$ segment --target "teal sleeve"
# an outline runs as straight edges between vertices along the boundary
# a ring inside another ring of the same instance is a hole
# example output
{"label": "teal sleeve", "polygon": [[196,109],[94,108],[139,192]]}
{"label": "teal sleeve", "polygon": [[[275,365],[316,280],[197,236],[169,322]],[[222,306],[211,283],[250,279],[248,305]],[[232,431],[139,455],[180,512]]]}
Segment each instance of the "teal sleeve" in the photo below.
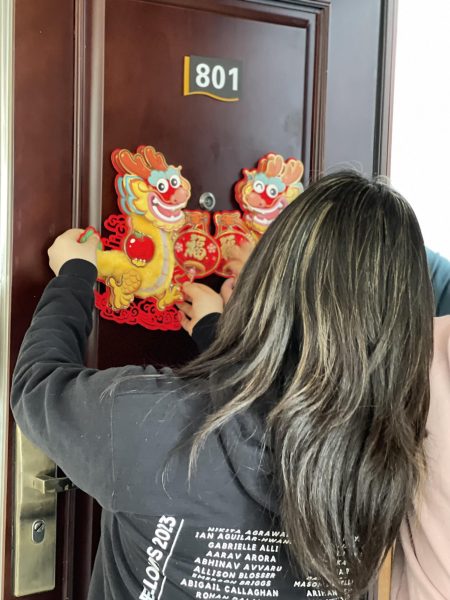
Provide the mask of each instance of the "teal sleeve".
{"label": "teal sleeve", "polygon": [[438,254],[428,249],[427,250],[427,257],[433,288],[435,298],[436,310],[436,316],[450,315],[450,261]]}

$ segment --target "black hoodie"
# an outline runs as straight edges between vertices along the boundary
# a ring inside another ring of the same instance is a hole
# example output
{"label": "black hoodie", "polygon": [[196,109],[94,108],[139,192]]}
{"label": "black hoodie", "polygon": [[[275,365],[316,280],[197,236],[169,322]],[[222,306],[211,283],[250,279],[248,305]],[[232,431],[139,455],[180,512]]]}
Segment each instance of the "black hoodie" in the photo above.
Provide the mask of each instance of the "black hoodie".
{"label": "black hoodie", "polygon": [[[315,578],[294,576],[290,570],[286,551],[288,539],[278,526],[276,495],[271,493],[268,461],[262,448],[262,426],[260,418],[250,412],[233,420],[216,435],[211,435],[199,457],[197,468],[189,483],[188,476],[189,447],[179,448],[197,428],[210,408],[210,399],[194,393],[168,369],[158,372],[152,367],[131,366],[100,371],[83,366],[84,351],[90,330],[96,269],[87,261],[71,260],[66,263],[44,291],[22,345],[14,375],[11,402],[15,418],[23,433],[55,461],[79,488],[96,498],[103,508],[101,539],[95,563],[89,596],[89,600],[181,600],[191,598],[226,600],[265,598],[299,599],[314,598],[336,599],[338,594],[322,587]],[[342,577],[347,577],[345,564],[340,563]]]}

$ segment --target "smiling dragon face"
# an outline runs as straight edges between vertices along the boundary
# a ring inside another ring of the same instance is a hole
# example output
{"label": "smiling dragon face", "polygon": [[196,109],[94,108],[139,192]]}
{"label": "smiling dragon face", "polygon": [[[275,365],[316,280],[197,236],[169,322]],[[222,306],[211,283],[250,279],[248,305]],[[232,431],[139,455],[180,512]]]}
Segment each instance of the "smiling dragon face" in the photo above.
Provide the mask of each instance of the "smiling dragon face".
{"label": "smiling dragon face", "polygon": [[262,235],[270,225],[287,205],[291,203],[304,189],[300,182],[304,168],[301,161],[293,158],[284,161],[283,156],[270,153],[259,160],[256,169],[244,169],[242,179],[235,185],[235,197],[244,213],[244,218],[249,228],[258,236]]}
{"label": "smiling dragon face", "polygon": [[162,154],[158,152],[151,146],[142,146],[137,149],[137,153],[133,154],[127,150],[115,150],[112,155],[112,162],[118,174],[115,181],[120,208],[126,215],[137,214],[143,216],[150,222],[167,232],[177,230],[183,226],[185,219],[183,210],[186,206],[191,194],[191,185],[181,174],[181,167],[169,166]]}

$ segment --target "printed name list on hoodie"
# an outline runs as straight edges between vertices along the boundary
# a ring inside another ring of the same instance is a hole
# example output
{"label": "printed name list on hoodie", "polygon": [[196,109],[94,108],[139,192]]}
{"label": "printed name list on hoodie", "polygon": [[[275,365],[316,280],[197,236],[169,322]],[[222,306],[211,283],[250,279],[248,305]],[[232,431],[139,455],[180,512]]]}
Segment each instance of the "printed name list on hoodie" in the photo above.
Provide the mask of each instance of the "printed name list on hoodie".
{"label": "printed name list on hoodie", "polygon": [[[299,580],[293,579],[284,566],[287,562],[279,557],[283,549],[289,542],[285,532],[273,531],[244,530],[211,526],[204,529],[183,529],[184,521],[174,517],[162,516],[159,520],[153,539],[147,549],[148,563],[139,600],[165,600],[164,592],[166,576],[177,542],[182,539],[183,544],[195,549],[196,555],[193,564],[187,561],[184,567],[178,559],[177,569],[178,577],[177,585],[188,592],[192,597],[204,600],[242,600],[252,598],[280,598],[289,590],[298,589],[307,598],[321,598],[325,600],[337,600],[341,598],[335,590],[324,589],[317,578],[309,577]],[[340,576],[345,585],[350,585],[349,572],[342,551],[338,554],[337,563]],[[181,579],[179,573],[183,572]]]}

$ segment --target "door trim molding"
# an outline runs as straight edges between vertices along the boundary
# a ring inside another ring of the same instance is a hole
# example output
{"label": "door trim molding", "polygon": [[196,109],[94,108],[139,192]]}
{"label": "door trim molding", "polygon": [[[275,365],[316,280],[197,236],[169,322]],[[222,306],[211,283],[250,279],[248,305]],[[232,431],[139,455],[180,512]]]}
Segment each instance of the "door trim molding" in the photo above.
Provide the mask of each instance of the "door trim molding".
{"label": "door trim molding", "polygon": [[326,105],[327,93],[328,54],[329,42],[330,18],[330,5],[325,1],[315,9],[315,53],[312,120],[311,151],[311,166],[310,181],[312,182],[322,176],[325,162]]}
{"label": "door trim molding", "polygon": [[381,4],[377,83],[377,92],[375,122],[373,165],[373,174],[390,177],[391,144],[392,134],[393,103],[397,26],[398,0],[382,0]]}
{"label": "door trim molding", "polygon": [[87,0],[76,0],[74,29],[75,33],[74,52],[74,97],[73,136],[73,179],[72,202],[72,227],[84,227],[88,224],[101,229],[101,202],[102,192],[104,112],[105,27],[106,0],[96,0],[93,4]]}
{"label": "door trim molding", "polygon": [[[0,5],[0,121],[2,125],[0,129],[0,400],[1,404],[0,415],[0,509],[2,524],[6,514],[9,405],[10,379],[10,329],[11,307],[13,195],[13,107],[14,97],[13,74],[14,36],[14,0],[1,0]],[[5,532],[7,528],[2,526],[0,536],[0,590],[4,590],[5,570],[4,560],[5,546]]]}
{"label": "door trim molding", "polygon": [[105,17],[106,5],[105,0],[97,0],[92,6],[92,26],[91,73],[89,107],[90,112],[89,141],[89,204],[90,208],[89,223],[99,228],[101,221],[101,204],[99,200],[102,196],[103,147],[104,113],[104,92],[105,44]]}
{"label": "door trim molding", "polygon": [[[101,212],[102,208],[103,166],[105,40],[106,0],[75,0],[74,85],[72,226],[81,228],[91,225],[100,230],[102,226]],[[96,507],[94,499],[78,490],[66,495],[66,509],[69,516],[65,524],[65,549],[66,563],[63,581],[65,597],[71,600],[87,596],[90,578],[96,553],[97,532],[95,527]],[[93,327],[88,343],[86,358],[88,366],[97,367],[98,333],[98,315],[94,309],[93,316]],[[79,552],[79,559],[73,562],[75,547]]]}

